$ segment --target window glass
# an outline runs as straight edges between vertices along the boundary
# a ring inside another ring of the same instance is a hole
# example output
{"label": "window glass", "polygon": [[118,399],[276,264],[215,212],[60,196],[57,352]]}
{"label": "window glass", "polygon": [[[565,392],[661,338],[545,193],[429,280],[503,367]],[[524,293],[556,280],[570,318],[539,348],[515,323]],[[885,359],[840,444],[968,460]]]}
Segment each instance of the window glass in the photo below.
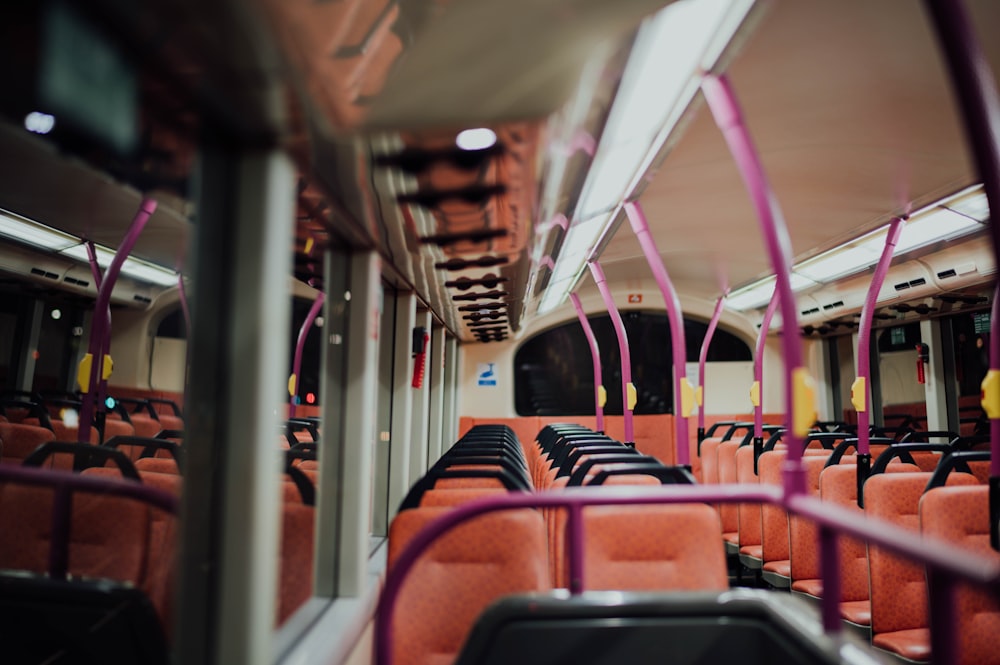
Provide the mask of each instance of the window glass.
{"label": "window glass", "polygon": [[[581,324],[574,320],[538,334],[525,342],[515,354],[515,401],[518,415],[584,415],[593,412],[593,375],[591,355]],[[667,315],[660,313],[629,311],[622,314],[629,341],[633,379],[638,395],[635,414],[669,413],[672,408],[673,399],[671,339]],[[620,352],[610,316],[603,315],[589,318],[601,352],[603,381],[609,396],[604,412],[610,415],[622,414]],[[748,361],[752,359],[749,345],[730,333],[717,328],[708,355],[708,362]],[[702,342],[707,331],[707,324],[685,319],[686,362],[697,362]]]}

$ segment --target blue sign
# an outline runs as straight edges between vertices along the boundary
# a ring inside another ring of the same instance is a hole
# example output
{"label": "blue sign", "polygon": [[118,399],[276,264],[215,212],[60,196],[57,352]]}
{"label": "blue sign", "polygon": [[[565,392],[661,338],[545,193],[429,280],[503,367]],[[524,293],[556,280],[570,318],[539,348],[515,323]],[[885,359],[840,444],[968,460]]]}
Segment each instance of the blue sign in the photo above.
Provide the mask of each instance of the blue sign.
{"label": "blue sign", "polygon": [[477,366],[477,382],[479,386],[486,386],[493,387],[497,386],[497,379],[495,369],[495,363],[479,363]]}

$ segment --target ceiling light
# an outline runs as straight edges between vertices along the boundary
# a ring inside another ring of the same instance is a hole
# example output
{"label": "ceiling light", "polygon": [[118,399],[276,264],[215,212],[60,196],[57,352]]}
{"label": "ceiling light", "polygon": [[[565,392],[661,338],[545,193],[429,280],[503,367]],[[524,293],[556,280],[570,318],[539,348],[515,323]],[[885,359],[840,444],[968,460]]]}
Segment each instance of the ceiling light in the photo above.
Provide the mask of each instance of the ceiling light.
{"label": "ceiling light", "polygon": [[617,206],[629,195],[698,91],[701,73],[713,70],[719,57],[753,4],[752,0],[683,0],[670,4],[642,24],[619,87],[576,213],[577,218],[584,219]]}
{"label": "ceiling light", "polygon": [[30,220],[20,217],[9,212],[0,210],[0,235],[12,240],[28,244],[48,250],[58,251],[79,243],[79,239],[73,236]]}
{"label": "ceiling light", "polygon": [[985,226],[974,219],[945,208],[937,208],[922,214],[911,218],[903,227],[896,249],[896,254],[902,254],[938,241],[950,240],[985,228]]}
{"label": "ceiling light", "polygon": [[[727,309],[742,311],[758,308],[768,303],[774,295],[776,279],[773,275],[755,282],[730,293],[726,300]],[[794,272],[790,276],[790,285],[793,292],[799,292],[817,286],[817,282]]]}
{"label": "ceiling light", "polygon": [[[178,282],[178,274],[174,271],[137,258],[129,257],[122,264],[121,273],[134,279],[163,286],[176,286]],[[99,267],[105,269],[109,266],[115,255],[114,251],[103,246],[95,244],[95,250]],[[85,244],[78,244],[61,252],[62,254],[90,263]]]}
{"label": "ceiling light", "polygon": [[25,118],[24,123],[25,129],[33,133],[45,135],[49,133],[54,129],[55,119],[53,115],[35,111],[28,114]]}
{"label": "ceiling light", "polygon": [[469,151],[482,150],[493,146],[497,142],[497,137],[494,131],[488,128],[475,128],[464,130],[457,135],[456,140],[456,144],[460,149]]}

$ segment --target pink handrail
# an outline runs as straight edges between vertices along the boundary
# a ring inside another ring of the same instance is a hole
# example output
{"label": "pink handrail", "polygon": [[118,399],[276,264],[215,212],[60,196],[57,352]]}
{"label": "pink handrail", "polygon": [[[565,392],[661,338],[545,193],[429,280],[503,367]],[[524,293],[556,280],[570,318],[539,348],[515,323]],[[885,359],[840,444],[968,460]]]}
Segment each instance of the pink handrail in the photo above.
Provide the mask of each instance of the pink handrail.
{"label": "pink handrail", "polygon": [[621,359],[623,412],[625,445],[634,446],[633,411],[634,405],[632,399],[635,390],[632,381],[630,352],[627,335],[622,318],[607,284],[603,270],[598,261],[592,261],[588,265],[610,315],[618,341]]}
{"label": "pink handrail", "polygon": [[694,396],[687,379],[686,370],[686,348],[684,322],[678,296],[670,279],[649,229],[648,221],[638,201],[624,203],[624,208],[664,300],[670,325],[673,367],[674,371],[674,410],[676,459],[679,466],[690,466],[690,459],[688,419],[690,412],[687,404]]}
{"label": "pink handrail", "polygon": [[572,292],[569,297],[573,305],[588,343],[591,352],[593,368],[596,429],[598,433],[604,433],[604,419],[602,394],[603,390],[601,361],[598,344],[590,323],[587,317],[577,294]]}
{"label": "pink handrail", "polygon": [[697,438],[700,443],[705,437],[705,376],[708,351],[723,310],[725,298],[728,293],[728,290],[718,299],[701,347],[699,357],[698,386],[701,393],[698,408],[698,419]]}
{"label": "pink handrail", "polygon": [[[95,315],[93,319],[88,351],[92,356],[88,389],[83,395],[78,430],[78,442],[89,442],[95,406],[95,396],[102,379],[105,351],[110,342],[110,314],[106,317]],[[95,314],[109,310],[111,293],[124,262],[132,250],[147,222],[157,208],[157,202],[150,198],[144,198],[109,266],[106,271],[100,286],[94,310]]]}
{"label": "pink handrail", "polygon": [[[95,245],[93,241],[87,240],[84,244],[87,253],[89,266],[95,283],[95,288],[100,291],[103,280],[103,276],[100,269]],[[105,333],[105,340],[102,346],[102,352],[107,356],[110,352],[110,341],[112,321],[111,316],[110,303],[105,312],[107,323],[107,329]],[[106,388],[106,381],[102,379],[98,385],[97,393],[94,401],[99,414],[104,408]]]}
{"label": "pink handrail", "polygon": [[784,387],[789,425],[785,436],[788,451],[784,471],[784,484],[786,492],[805,493],[805,474],[801,462],[804,437],[810,426],[807,409],[811,409],[812,405],[798,403],[807,395],[796,395],[797,387],[808,393],[807,378],[803,364],[802,345],[798,328],[796,303],[791,286],[791,244],[783,218],[743,119],[732,87],[724,76],[705,75],[702,82],[702,91],[738,167],[757,214],[767,250],[776,276],[776,290],[782,313],[783,330],[782,343],[784,359]]}
{"label": "pink handrail", "polygon": [[[970,150],[974,157],[991,213],[990,233],[996,261],[1000,263],[1000,224],[996,224],[996,216],[1000,210],[1000,99],[995,78],[964,4],[959,0],[925,0],[942,47],[965,123],[966,136]],[[1000,438],[1000,408],[998,396],[992,393],[988,415],[990,420],[991,444],[990,511],[991,541],[995,549],[1000,549]],[[997,298],[1000,294],[1000,285],[994,297],[990,346],[990,373],[995,381],[1000,369],[1000,330],[997,321]]]}
{"label": "pink handrail", "polygon": [[766,340],[777,304],[777,298],[772,297],[765,311],[755,348],[754,367],[754,379],[756,390],[756,402],[754,406],[754,433],[755,459],[760,454],[763,444],[763,359]]}
{"label": "pink handrail", "polygon": [[[858,504],[863,505],[863,485],[868,476],[871,467],[870,440],[870,411],[871,407],[870,364],[871,353],[870,348],[871,335],[878,295],[885,280],[902,227],[902,219],[894,218],[891,222],[886,236],[885,243],[867,292],[861,315],[859,326],[858,357],[858,376],[852,389],[852,401],[857,411],[858,424],[857,461],[856,468],[857,472]],[[853,395],[855,389],[862,391],[860,396]]]}
{"label": "pink handrail", "polygon": [[299,331],[294,354],[289,405],[289,417],[294,417],[296,412],[296,405],[299,386],[299,377],[301,366],[302,356],[308,333],[315,321],[325,301],[325,295],[322,291],[318,293]]}

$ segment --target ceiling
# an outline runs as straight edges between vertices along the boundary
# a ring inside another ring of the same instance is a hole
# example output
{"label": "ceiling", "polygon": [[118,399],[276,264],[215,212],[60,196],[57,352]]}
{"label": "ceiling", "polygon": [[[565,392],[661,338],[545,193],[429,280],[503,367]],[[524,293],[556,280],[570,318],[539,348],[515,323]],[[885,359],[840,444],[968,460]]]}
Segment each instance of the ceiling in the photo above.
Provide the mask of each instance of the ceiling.
{"label": "ceiling", "polygon": [[[902,214],[976,182],[937,45],[919,2],[846,0],[835,2],[772,2],[728,71],[768,177],[785,217],[795,259],[807,258]],[[772,272],[747,193],[721,135],[699,95],[700,108],[681,139],[667,157],[640,198],[665,265],[679,292],[713,302],[726,287],[737,287]],[[651,280],[642,252],[628,224],[622,224],[600,259],[610,282]],[[978,26],[1000,25],[1000,2],[971,2]],[[1000,41],[981,35],[994,72],[1000,71]],[[589,278],[583,278],[582,290],[596,290]]]}

